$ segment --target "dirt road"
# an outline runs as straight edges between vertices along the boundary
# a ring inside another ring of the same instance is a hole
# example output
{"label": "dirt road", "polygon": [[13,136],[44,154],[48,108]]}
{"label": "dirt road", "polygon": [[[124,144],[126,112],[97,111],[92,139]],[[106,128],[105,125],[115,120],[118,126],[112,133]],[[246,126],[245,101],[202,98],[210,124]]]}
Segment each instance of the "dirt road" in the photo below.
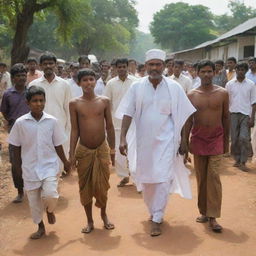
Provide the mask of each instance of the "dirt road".
{"label": "dirt road", "polygon": [[[49,255],[56,256],[87,255],[91,256],[98,255],[124,256],[177,255],[212,256],[256,256],[256,169],[255,165],[249,164],[252,170],[248,173],[244,173],[232,167],[232,159],[224,159],[222,175],[223,191],[223,204],[222,217],[220,221],[225,231],[221,234],[212,233],[205,224],[196,224],[195,219],[198,215],[196,203],[196,187],[195,178],[192,170],[191,180],[193,189],[193,200],[185,200],[176,195],[171,196],[166,212],[165,221],[162,226],[163,230],[163,236],[152,238],[148,235],[149,231],[148,214],[140,194],[136,192],[133,185],[118,189],[116,186],[118,179],[115,174],[111,174],[111,188],[109,194],[109,201],[108,210],[110,219],[115,223],[116,229],[112,231],[104,230],[99,214],[99,210],[94,207],[95,225],[96,229],[89,235],[80,234],[81,229],[85,224],[85,216],[79,201],[77,179],[76,173],[60,182],[60,197],[56,216],[58,222],[54,225],[46,225],[47,235],[40,240],[32,241],[27,237],[36,229],[30,217],[27,200],[21,204],[15,205],[10,202],[15,194],[10,182],[10,172],[5,179],[1,179],[1,182],[9,182],[8,189],[1,183],[1,188],[5,188],[5,195],[1,194],[2,203],[0,213],[0,255],[44,256]],[[1,165],[1,177],[9,165]],[[4,163],[6,161],[4,153]]]}

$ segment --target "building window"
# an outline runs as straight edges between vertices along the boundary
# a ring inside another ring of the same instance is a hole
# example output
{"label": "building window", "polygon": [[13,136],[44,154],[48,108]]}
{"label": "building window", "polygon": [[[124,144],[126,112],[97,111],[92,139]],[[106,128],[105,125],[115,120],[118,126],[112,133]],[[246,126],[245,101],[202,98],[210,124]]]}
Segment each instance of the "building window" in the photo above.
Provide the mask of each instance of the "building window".
{"label": "building window", "polygon": [[244,58],[248,58],[249,57],[254,56],[254,52],[255,46],[253,45],[249,46],[244,46]]}

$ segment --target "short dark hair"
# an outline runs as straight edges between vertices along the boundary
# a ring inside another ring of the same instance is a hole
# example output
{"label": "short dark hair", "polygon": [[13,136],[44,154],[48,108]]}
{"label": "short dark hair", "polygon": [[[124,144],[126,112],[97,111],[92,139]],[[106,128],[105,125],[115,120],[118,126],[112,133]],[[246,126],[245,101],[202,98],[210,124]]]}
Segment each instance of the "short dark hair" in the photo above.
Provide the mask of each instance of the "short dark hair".
{"label": "short dark hair", "polygon": [[232,62],[237,63],[237,61],[235,57],[230,57],[226,60],[229,61],[234,61]]}
{"label": "short dark hair", "polygon": [[37,63],[37,59],[33,57],[29,57],[27,60],[26,64],[27,62],[27,64],[33,62]]}
{"label": "short dark hair", "polygon": [[118,64],[126,64],[128,67],[128,63],[129,63],[127,58],[118,58],[117,60],[116,58],[115,64],[116,68]]}
{"label": "short dark hair", "polygon": [[138,72],[139,72],[146,66],[143,64],[139,64],[137,67]]}
{"label": "short dark hair", "polygon": [[218,65],[224,66],[224,61],[222,60],[219,60],[215,61],[215,64],[220,64]]}
{"label": "short dark hair", "polygon": [[213,71],[215,71],[215,65],[212,61],[208,60],[203,60],[199,62],[197,66],[197,71],[199,72],[201,68],[208,66],[212,67]]}
{"label": "short dark hair", "polygon": [[114,59],[116,58],[112,59],[111,64],[109,65],[114,66],[116,65],[116,59]]}
{"label": "short dark hair", "polygon": [[82,55],[78,58],[78,62],[81,63],[81,61],[86,60],[90,63],[91,63],[91,62],[88,56],[86,55]]}
{"label": "short dark hair", "polygon": [[1,61],[0,66],[5,67],[7,67],[6,63],[2,63]]}
{"label": "short dark hair", "polygon": [[165,60],[165,64],[167,64],[171,61],[174,62],[174,58],[168,58]]}
{"label": "short dark hair", "polygon": [[77,77],[78,78],[78,82],[80,82],[83,77],[86,76],[92,76],[96,78],[96,73],[91,69],[86,68],[84,69],[79,70]]}
{"label": "short dark hair", "polygon": [[17,63],[15,64],[11,67],[10,72],[12,79],[16,74],[23,73],[27,73],[27,70],[24,64],[22,63]]}
{"label": "short dark hair", "polygon": [[254,61],[256,64],[256,57],[249,57],[248,62],[250,61]]}
{"label": "short dark hair", "polygon": [[174,61],[174,65],[179,65],[183,66],[184,64],[184,60],[179,59],[175,59]]}
{"label": "short dark hair", "polygon": [[42,87],[38,86],[31,86],[26,92],[26,98],[28,102],[32,99],[33,96],[38,95],[43,95],[45,99],[45,91]]}
{"label": "short dark hair", "polygon": [[249,69],[249,67],[247,63],[245,62],[240,62],[238,63],[237,64],[235,68],[237,69],[242,68],[244,68],[247,72]]}
{"label": "short dark hair", "polygon": [[57,63],[57,59],[55,55],[53,53],[47,52],[45,53],[43,53],[40,57],[40,64],[41,64],[46,60],[52,60],[56,63]]}

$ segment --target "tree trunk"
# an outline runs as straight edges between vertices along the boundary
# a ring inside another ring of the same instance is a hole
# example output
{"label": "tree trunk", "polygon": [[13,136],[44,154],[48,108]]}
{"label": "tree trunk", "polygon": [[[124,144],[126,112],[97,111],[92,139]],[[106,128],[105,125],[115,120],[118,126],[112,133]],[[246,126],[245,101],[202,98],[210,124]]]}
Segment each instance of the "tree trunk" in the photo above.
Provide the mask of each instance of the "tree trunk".
{"label": "tree trunk", "polygon": [[91,47],[89,45],[88,40],[84,40],[80,43],[77,43],[76,45],[77,51],[80,56],[83,55],[89,55],[91,51]]}
{"label": "tree trunk", "polygon": [[21,12],[17,7],[16,10],[17,19],[16,22],[16,28],[12,46],[11,55],[11,63],[12,65],[16,63],[24,63],[26,60],[28,56],[30,48],[26,45],[28,32],[31,25],[32,25],[33,21],[34,14],[39,11],[48,7],[54,3],[56,1],[50,0],[43,3],[37,3],[37,0],[25,0]]}
{"label": "tree trunk", "polygon": [[34,13],[23,9],[22,13],[18,13],[17,20],[16,29],[11,52],[11,63],[12,65],[16,63],[24,63],[26,60],[28,56],[30,48],[26,45],[27,39],[27,37],[29,29],[33,22],[33,17]]}

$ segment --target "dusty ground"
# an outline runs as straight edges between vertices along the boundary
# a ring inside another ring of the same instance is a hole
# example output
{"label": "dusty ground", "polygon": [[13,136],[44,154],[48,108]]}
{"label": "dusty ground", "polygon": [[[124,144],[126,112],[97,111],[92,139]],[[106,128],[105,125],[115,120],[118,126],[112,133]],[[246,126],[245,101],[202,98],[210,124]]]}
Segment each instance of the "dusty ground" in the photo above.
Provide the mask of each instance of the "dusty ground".
{"label": "dusty ground", "polygon": [[[0,170],[0,255],[9,256],[9,255],[36,256],[56,255],[61,256],[78,255],[101,255],[123,256],[130,255],[136,256],[167,255],[223,256],[256,256],[256,176],[255,165],[250,164],[251,169],[250,173],[244,173],[232,167],[232,159],[223,159],[222,181],[223,185],[223,203],[221,223],[225,228],[223,234],[215,234],[208,230],[207,225],[195,223],[195,219],[198,214],[196,204],[196,187],[195,178],[192,170],[191,180],[193,189],[193,200],[185,200],[176,195],[172,196],[167,207],[162,237],[151,238],[148,234],[149,230],[148,215],[140,194],[136,192],[133,186],[118,189],[116,186],[118,179],[115,174],[111,174],[111,188],[109,194],[109,202],[108,209],[110,218],[116,224],[116,229],[112,231],[104,230],[99,217],[99,210],[94,208],[95,224],[96,229],[89,235],[80,234],[81,227],[85,226],[85,215],[79,202],[77,181],[77,177],[75,173],[63,180],[60,184],[60,198],[57,211],[57,223],[51,226],[47,225],[47,235],[39,241],[32,241],[28,239],[30,233],[34,231],[36,227],[31,220],[27,202],[17,205],[10,203],[15,194],[10,175],[10,169],[7,160],[6,143],[4,145]],[[0,140],[4,141],[5,135],[1,132]]]}

